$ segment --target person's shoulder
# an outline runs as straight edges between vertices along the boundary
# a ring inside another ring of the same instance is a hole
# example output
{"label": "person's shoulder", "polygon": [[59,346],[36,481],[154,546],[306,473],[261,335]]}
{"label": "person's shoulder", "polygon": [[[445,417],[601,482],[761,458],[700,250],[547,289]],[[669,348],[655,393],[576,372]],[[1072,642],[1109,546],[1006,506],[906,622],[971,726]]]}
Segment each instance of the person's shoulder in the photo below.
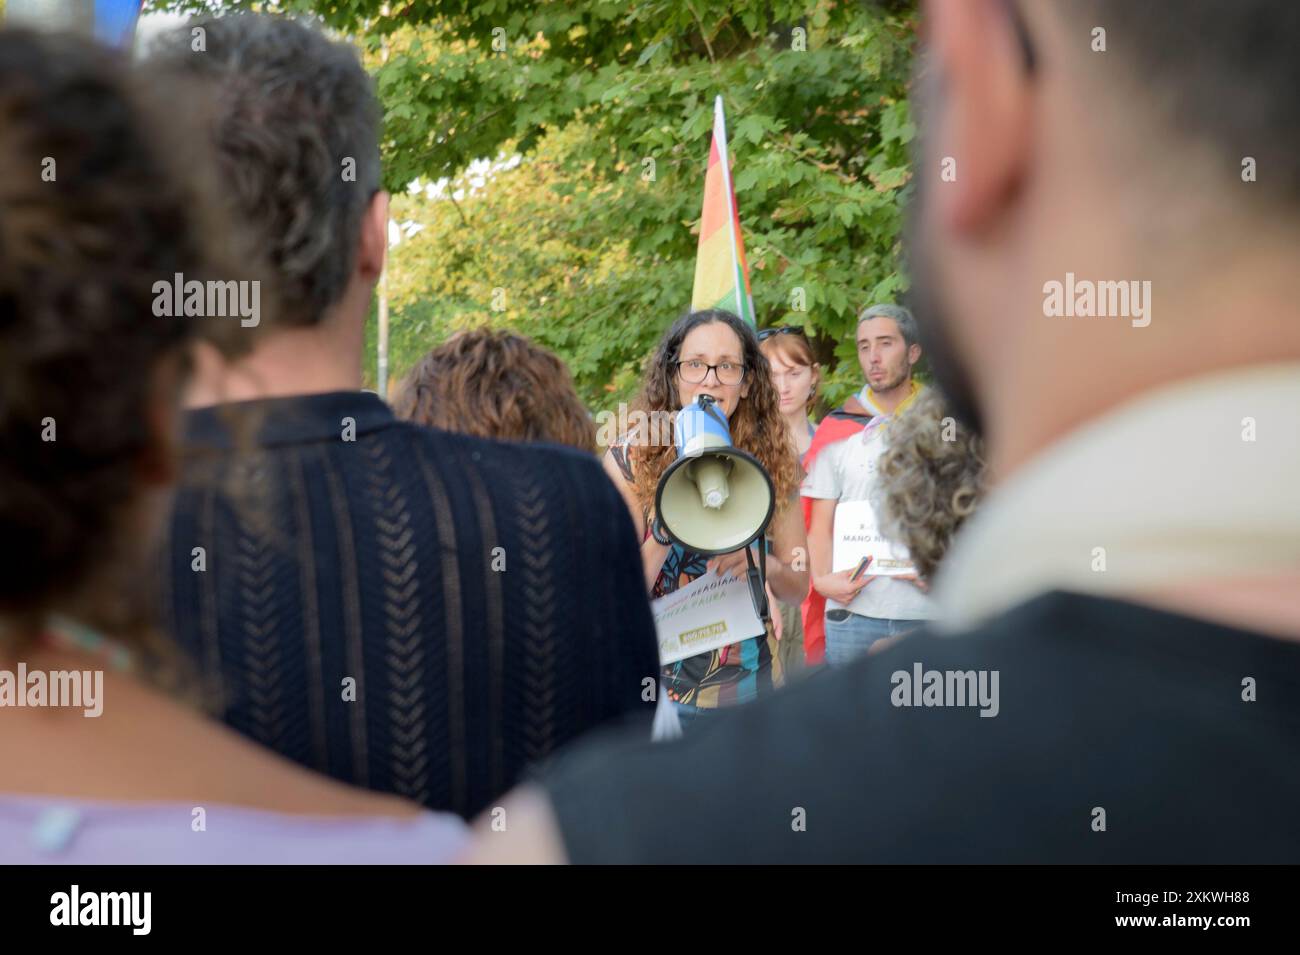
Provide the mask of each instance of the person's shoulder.
{"label": "person's shoulder", "polygon": [[487,487],[527,485],[540,495],[551,493],[580,496],[598,505],[608,497],[612,502],[617,496],[595,453],[555,443],[506,441],[447,431],[399,421],[395,432],[437,459],[445,468],[472,468],[482,474]]}
{"label": "person's shoulder", "polygon": [[[1300,647],[1210,622],[1123,600],[1056,590],[1034,596],[979,623],[948,631],[925,621],[888,648],[821,675],[806,686],[795,685],[770,700],[773,730],[784,722],[803,723],[814,732],[842,732],[850,726],[903,727],[918,740],[944,748],[951,765],[1002,759],[986,749],[991,739],[1016,737],[1029,751],[1050,736],[1059,744],[1070,738],[1081,741],[1104,726],[1116,731],[1139,709],[1154,684],[1161,683],[1172,713],[1178,705],[1191,706],[1207,687],[1203,676],[1239,656],[1254,658],[1267,653],[1271,663],[1285,657],[1293,667],[1300,663]],[[920,721],[912,717],[919,710],[932,712]]]}
{"label": "person's shoulder", "polygon": [[576,463],[579,467],[597,462],[595,455],[566,445],[543,442],[525,442],[504,440],[450,431],[406,421],[395,421],[389,431],[392,435],[415,444],[448,451],[480,461],[512,463],[525,462],[558,463]]}
{"label": "person's shoulder", "polygon": [[[1242,707],[1237,694],[1223,691],[1222,668],[1245,673],[1233,654],[1300,654],[1300,649],[1214,624],[1112,599],[1054,592],[1036,597],[970,629],[946,635],[924,626],[882,652],[868,654],[837,670],[819,669],[773,696],[703,719],[682,741],[654,746],[626,738],[580,747],[543,779],[570,856],[578,861],[735,862],[806,861],[1095,861],[1104,851],[1087,824],[1062,824],[1061,807],[1075,804],[1081,778],[1107,790],[1113,808],[1127,811],[1136,835],[1118,850],[1129,859],[1148,859],[1177,850],[1200,825],[1222,813],[1217,788],[1245,760],[1263,768],[1277,753],[1266,746],[1247,756],[1232,742],[1251,729],[1244,721],[1295,716]],[[1150,780],[1149,757],[1180,737],[1202,741],[1196,759],[1166,759],[1160,780]],[[1140,835],[1168,823],[1158,807],[1168,799],[1193,799],[1196,803],[1166,837]],[[1252,853],[1269,855],[1261,826],[1245,822],[1239,833]],[[807,822],[791,836],[791,818]],[[1277,807],[1260,803],[1264,818]]]}
{"label": "person's shoulder", "polygon": [[[116,802],[102,799],[33,797],[0,795],[0,834],[17,853],[13,861],[29,864],[75,863],[225,864],[365,862],[375,863],[444,864],[454,861],[468,845],[468,830],[463,821],[449,813],[420,812],[406,817],[290,813],[266,810],[216,801],[205,801],[205,823],[224,833],[220,840],[196,844],[177,820],[192,822],[192,804],[162,801]],[[67,836],[58,840],[38,838],[57,821]]]}
{"label": "person's shoulder", "polygon": [[[1026,728],[1019,718],[981,719],[978,710],[997,716],[999,687],[990,674],[1001,665],[1033,669],[1021,623],[1004,619],[955,637],[940,636],[921,628],[884,652],[867,655],[839,669],[818,668],[773,696],[708,716],[681,741],[652,745],[627,736],[610,735],[574,749],[543,777],[570,855],[579,861],[707,861],[708,850],[682,847],[696,837],[710,844],[716,862],[871,858],[871,853],[892,851],[893,837],[853,823],[869,806],[902,812],[899,802],[994,772],[1001,760],[1022,758],[1013,739]],[[841,847],[818,838],[790,841],[769,825],[778,812],[789,822],[791,807],[804,807],[821,827],[838,826],[847,841]],[[709,812],[670,820],[657,806],[673,803],[671,789],[691,791],[693,806],[729,807],[735,831],[725,835]],[[948,672],[962,674],[962,690],[970,690],[967,708],[927,706],[926,687],[946,686]],[[772,837],[755,840],[740,822],[750,817],[770,820],[761,829]],[[880,780],[890,780],[888,798],[879,791]],[[1039,686],[1045,697],[1059,691]],[[923,813],[906,816],[915,823]]]}
{"label": "person's shoulder", "polygon": [[823,451],[843,442],[843,439],[860,431],[870,419],[870,415],[861,415],[847,411],[843,408],[839,408],[826,415],[818,424],[813,434],[811,448]]}
{"label": "person's shoulder", "polygon": [[633,484],[635,480],[635,474],[632,463],[633,436],[629,433],[622,435],[607,448],[601,458],[604,469],[612,477],[616,475],[628,484]]}

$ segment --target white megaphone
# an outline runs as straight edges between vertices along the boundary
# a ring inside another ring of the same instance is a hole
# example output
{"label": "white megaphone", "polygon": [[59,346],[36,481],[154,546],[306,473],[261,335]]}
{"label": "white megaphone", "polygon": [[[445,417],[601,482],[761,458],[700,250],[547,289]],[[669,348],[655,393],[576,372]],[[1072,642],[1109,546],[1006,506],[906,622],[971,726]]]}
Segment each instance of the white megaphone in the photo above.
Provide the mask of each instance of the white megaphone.
{"label": "white megaphone", "polygon": [[675,421],[676,460],[664,471],[656,490],[655,509],[662,530],[675,542],[696,554],[714,556],[733,552],[755,541],[767,527],[774,509],[774,489],[769,475],[751,454],[733,447],[725,414],[712,396],[701,395],[697,402],[680,410]]}
{"label": "white megaphone", "polygon": [[[687,550],[708,557],[734,552],[762,538],[774,512],[775,496],[771,478],[753,455],[732,446],[726,415],[713,397],[701,394],[697,402],[682,409],[675,419],[676,460],[665,470],[657,486],[655,502],[656,523],[669,540],[654,535],[664,543],[675,542]],[[765,559],[760,559],[756,569],[750,553],[750,575],[761,616],[766,618]],[[760,555],[765,550],[765,540],[760,540]]]}

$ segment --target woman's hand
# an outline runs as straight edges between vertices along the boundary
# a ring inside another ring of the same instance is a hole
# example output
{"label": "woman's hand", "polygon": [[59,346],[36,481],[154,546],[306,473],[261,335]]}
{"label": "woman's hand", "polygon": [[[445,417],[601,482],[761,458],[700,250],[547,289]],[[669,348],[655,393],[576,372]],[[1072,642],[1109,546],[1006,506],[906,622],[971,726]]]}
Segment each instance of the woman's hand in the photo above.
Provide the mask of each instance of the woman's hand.
{"label": "woman's hand", "polygon": [[[721,576],[731,576],[745,578],[748,568],[748,562],[746,558],[746,550],[743,548],[736,551],[708,559],[707,566],[708,570],[715,571]],[[772,565],[769,563],[768,568],[769,573]]]}

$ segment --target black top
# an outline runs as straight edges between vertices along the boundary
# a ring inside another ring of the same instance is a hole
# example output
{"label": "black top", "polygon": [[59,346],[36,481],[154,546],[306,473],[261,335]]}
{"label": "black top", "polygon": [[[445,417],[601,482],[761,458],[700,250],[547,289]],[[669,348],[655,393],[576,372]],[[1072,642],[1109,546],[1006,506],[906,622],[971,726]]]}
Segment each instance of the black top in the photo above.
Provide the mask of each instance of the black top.
{"label": "black top", "polygon": [[223,717],[233,728],[300,763],[370,789],[402,794],[433,808],[473,815],[512,786],[527,765],[594,726],[631,714],[643,736],[649,733],[658,654],[637,541],[625,505],[594,457],[561,447],[494,442],[400,423],[378,396],[349,392],[233,404],[187,415],[189,457],[161,567],[167,626],[224,696]]}
{"label": "black top", "polygon": [[[953,638],[916,633],[881,654],[866,656],[841,670],[820,673],[766,700],[711,717],[678,742],[649,747],[624,739],[575,747],[545,779],[571,859],[578,862],[960,862],[1201,863],[1300,861],[1300,644],[1115,601],[1054,592],[1023,605],[979,629]],[[897,706],[919,681],[922,701],[940,699],[928,671],[998,671],[997,716],[980,716],[982,706]]]}

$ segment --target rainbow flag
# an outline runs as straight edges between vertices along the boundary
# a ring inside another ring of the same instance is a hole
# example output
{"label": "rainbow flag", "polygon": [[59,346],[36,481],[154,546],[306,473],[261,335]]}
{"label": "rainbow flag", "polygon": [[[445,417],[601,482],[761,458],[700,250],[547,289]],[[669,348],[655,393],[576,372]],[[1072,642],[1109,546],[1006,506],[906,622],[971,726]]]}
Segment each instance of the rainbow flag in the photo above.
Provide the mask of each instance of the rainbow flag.
{"label": "rainbow flag", "polygon": [[729,164],[722,96],[715,99],[714,127],[706,177],[691,309],[695,311],[716,308],[733,312],[754,327],[755,319],[742,236]]}

